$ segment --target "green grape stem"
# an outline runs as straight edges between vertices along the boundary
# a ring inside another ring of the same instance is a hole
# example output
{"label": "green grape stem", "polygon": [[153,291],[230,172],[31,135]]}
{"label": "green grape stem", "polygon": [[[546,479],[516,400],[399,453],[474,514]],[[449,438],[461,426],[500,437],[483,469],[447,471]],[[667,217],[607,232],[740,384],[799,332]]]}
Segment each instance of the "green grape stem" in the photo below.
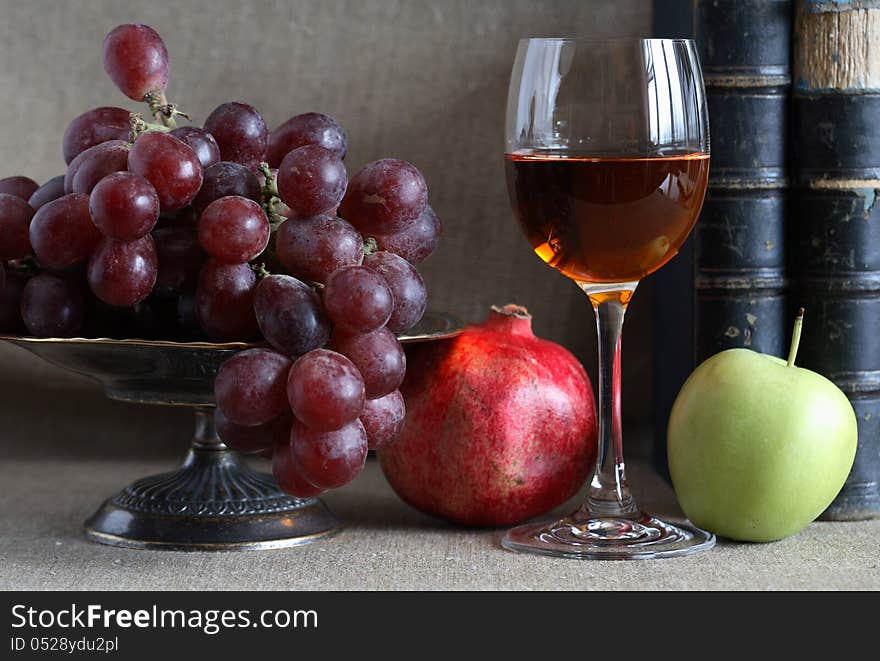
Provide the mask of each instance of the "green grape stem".
{"label": "green grape stem", "polygon": [[281,201],[278,191],[276,178],[272,174],[269,165],[265,162],[259,163],[259,171],[264,177],[264,183],[261,190],[262,200],[262,205],[269,220],[271,232],[274,234],[286,218],[277,212],[276,207]]}
{"label": "green grape stem", "polygon": [[259,171],[264,177],[264,183],[262,189],[263,198],[275,197],[280,198],[275,177],[272,174],[268,162],[260,162],[259,167]]}
{"label": "green grape stem", "polygon": [[377,252],[379,248],[377,240],[373,237],[365,237],[363,247],[363,251],[365,256]]}
{"label": "green grape stem", "polygon": [[270,226],[270,233],[274,234],[278,229],[287,219],[278,213],[274,208],[277,203],[277,198],[274,198],[267,203],[267,215]]}
{"label": "green grape stem", "polygon": [[164,90],[154,90],[145,95],[144,100],[147,104],[153,117],[164,126],[170,130],[178,127],[174,118],[179,116],[191,121],[190,115],[177,109],[176,105],[168,102]]}
{"label": "green grape stem", "polygon": [[130,113],[130,121],[131,131],[129,137],[129,142],[133,143],[140,134],[149,131],[156,131],[167,132],[173,129],[163,125],[146,122],[140,113]]}
{"label": "green grape stem", "polygon": [[262,279],[271,275],[264,262],[260,262],[255,264],[251,264],[251,268],[255,274],[258,279]]}

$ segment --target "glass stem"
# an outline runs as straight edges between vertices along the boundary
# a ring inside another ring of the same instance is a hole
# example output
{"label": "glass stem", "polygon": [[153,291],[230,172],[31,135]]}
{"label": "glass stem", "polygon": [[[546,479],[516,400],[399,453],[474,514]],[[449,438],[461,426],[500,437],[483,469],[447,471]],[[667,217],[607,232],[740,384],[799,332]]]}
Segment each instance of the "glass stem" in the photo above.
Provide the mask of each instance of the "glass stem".
{"label": "glass stem", "polygon": [[598,359],[599,376],[598,382],[599,429],[597,459],[588,494],[582,509],[591,516],[614,517],[627,517],[635,513],[638,509],[627,484],[623,457],[621,411],[621,334],[626,308],[637,283],[629,283],[626,290],[612,291],[590,287],[586,289],[596,316],[599,354]]}

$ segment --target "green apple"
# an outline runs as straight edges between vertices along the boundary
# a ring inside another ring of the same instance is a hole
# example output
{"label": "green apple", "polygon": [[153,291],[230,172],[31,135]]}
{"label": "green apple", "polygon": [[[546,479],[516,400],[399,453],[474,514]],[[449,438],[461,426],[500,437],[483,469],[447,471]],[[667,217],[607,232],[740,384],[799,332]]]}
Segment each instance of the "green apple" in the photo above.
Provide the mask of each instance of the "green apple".
{"label": "green apple", "polygon": [[844,393],[825,377],[794,365],[803,317],[802,310],[796,322],[789,361],[745,349],[730,349],[714,355],[698,366],[683,386],[673,406],[668,427],[668,457],[673,486],[684,513],[697,526],[737,541],[773,541],[792,535],[811,523],[837,496],[852,467],[857,445],[857,425],[854,410]]}

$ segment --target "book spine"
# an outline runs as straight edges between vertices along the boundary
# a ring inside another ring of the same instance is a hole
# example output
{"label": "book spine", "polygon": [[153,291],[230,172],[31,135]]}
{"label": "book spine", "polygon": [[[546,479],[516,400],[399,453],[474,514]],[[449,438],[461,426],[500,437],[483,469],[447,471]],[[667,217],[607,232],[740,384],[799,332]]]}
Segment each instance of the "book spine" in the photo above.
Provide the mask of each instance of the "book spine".
{"label": "book spine", "polygon": [[786,222],[788,202],[788,120],[790,104],[790,63],[793,2],[786,0],[697,0],[693,1],[695,33],[707,88],[712,150],[709,189],[700,219],[695,229],[695,267],[694,356],[696,363],[723,349],[744,347],[781,356],[786,350],[788,317],[786,263],[787,245]]}
{"label": "book spine", "polygon": [[[673,401],[686,377],[700,361],[719,351],[739,346],[783,356],[788,346],[788,314],[786,273],[788,196],[788,145],[791,73],[791,39],[794,11],[794,0],[692,0],[688,27],[697,44],[707,90],[712,149],[709,187],[702,213],[691,238],[677,258],[655,276],[655,435],[654,464],[666,476],[666,425]],[[659,8],[655,2],[655,25]]]}
{"label": "book spine", "polygon": [[821,373],[836,383],[849,397],[857,417],[859,439],[855,463],[846,484],[822,518],[840,521],[880,517],[880,284],[880,154],[880,50],[880,1],[822,2],[799,0],[795,27],[793,108],[791,264],[793,279],[793,306],[807,309],[798,364]]}
{"label": "book spine", "polygon": [[[693,312],[694,291],[693,286],[694,240],[692,235],[668,264],[651,276],[653,291],[653,307],[652,397],[654,440],[652,451],[653,464],[658,473],[668,479],[669,475],[666,448],[667,423],[675,397],[694,367]],[[654,36],[660,38],[689,38],[693,36],[693,14],[691,3],[680,0],[653,0]]]}

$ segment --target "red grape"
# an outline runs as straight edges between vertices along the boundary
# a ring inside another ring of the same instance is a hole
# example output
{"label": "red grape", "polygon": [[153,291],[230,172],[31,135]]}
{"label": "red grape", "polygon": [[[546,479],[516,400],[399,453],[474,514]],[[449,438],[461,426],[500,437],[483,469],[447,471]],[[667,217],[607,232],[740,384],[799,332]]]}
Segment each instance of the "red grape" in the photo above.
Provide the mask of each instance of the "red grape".
{"label": "red grape", "polygon": [[99,146],[94,154],[82,160],[71,181],[71,192],[90,194],[99,181],[111,174],[126,171],[128,166],[129,147],[128,143],[103,143],[107,145],[113,145],[103,149]]}
{"label": "red grape", "polygon": [[320,299],[312,289],[300,281],[290,276],[275,274],[262,279],[256,288],[253,305],[259,327],[267,341],[280,351],[291,356],[298,356],[326,344],[330,335],[330,325],[323,311]]}
{"label": "red grape", "polygon": [[442,233],[442,228],[439,219],[433,209],[428,205],[415,221],[401,232],[387,235],[373,234],[380,249],[399,255],[412,264],[419,263],[429,256],[435,249]]}
{"label": "red grape", "polygon": [[131,113],[127,110],[115,107],[100,107],[88,111],[73,119],[66,129],[63,138],[63,155],[66,163],[70,164],[77,155],[89,148],[107,141],[127,141],[131,131]]}
{"label": "red grape", "polygon": [[282,223],[276,234],[276,249],[279,260],[287,271],[298,278],[319,283],[325,283],[332,272],[343,266],[359,265],[363,258],[363,240],[359,232],[343,219],[328,214],[303,219],[293,218]]}
{"label": "red grape", "polygon": [[395,332],[404,332],[414,326],[422,317],[425,311],[427,295],[423,280],[415,267],[398,255],[384,251],[379,251],[365,256],[363,265],[382,275],[392,293],[394,300],[394,310],[387,324],[388,328]]}
{"label": "red grape", "polygon": [[314,486],[303,477],[293,455],[290,428],[284,439],[279,439],[273,447],[273,451],[271,455],[273,474],[280,488],[287,493],[299,498],[309,498],[319,495],[324,490]]}
{"label": "red grape", "polygon": [[384,327],[371,333],[359,334],[351,334],[334,331],[331,345],[332,349],[344,355],[351,360],[363,377],[366,397],[370,399],[382,397],[397,389],[403,381],[406,370],[406,358],[402,347],[393,333]]}
{"label": "red grape", "polygon": [[[74,191],[74,181],[80,169],[85,163],[90,163],[88,170],[91,174],[83,180],[91,178],[95,172],[104,171],[108,174],[113,171],[125,170],[127,166],[127,161],[130,145],[127,141],[113,140],[96,145],[85,150],[76,156],[69,165],[64,180],[64,189],[66,193],[87,191]],[[112,169],[122,162],[122,167],[116,170]]]}
{"label": "red grape", "polygon": [[0,193],[5,194],[10,194],[18,197],[27,202],[31,196],[39,187],[37,183],[28,177],[20,176],[14,176],[0,179]]}
{"label": "red grape", "polygon": [[293,116],[270,133],[268,142],[267,157],[270,167],[277,168],[285,156],[292,150],[305,145],[318,145],[331,151],[342,160],[346,153],[346,134],[342,127],[330,116],[312,112]]}
{"label": "red grape", "polygon": [[5,333],[19,334],[25,332],[25,328],[21,315],[21,302],[23,290],[27,281],[27,277],[15,271],[9,271],[5,277],[5,284],[0,290],[0,332]]}
{"label": "red grape", "polygon": [[256,276],[248,264],[223,264],[209,259],[202,267],[199,277],[195,300],[197,317],[204,331],[213,340],[218,341],[249,340],[259,332],[254,314],[254,289],[256,282]]}
{"label": "red grape", "polygon": [[156,131],[149,131],[139,135],[131,149],[128,161],[128,169],[146,178],[153,186],[158,194],[162,211],[170,211],[182,208],[191,202],[199,191],[203,182],[203,170],[200,162],[194,151],[179,139],[169,134]]}
{"label": "red grape", "polygon": [[238,264],[251,261],[261,254],[268,244],[270,233],[270,226],[266,215],[259,203],[240,196],[227,196],[212,202],[201,215],[198,225],[198,234],[200,243],[204,251],[219,262]]}
{"label": "red grape", "polygon": [[262,199],[261,186],[255,174],[241,164],[227,161],[221,161],[207,168],[204,174],[204,180],[201,189],[193,201],[192,206],[195,213],[200,216],[206,207],[220,198],[233,195],[244,197],[259,203]]}
{"label": "red grape", "polygon": [[291,440],[293,460],[301,477],[317,487],[327,489],[340,487],[350,482],[362,471],[365,464],[368,448],[366,433],[362,424],[358,419],[334,431],[320,431],[307,427],[298,421],[294,421],[291,433]]}
{"label": "red grape", "polygon": [[411,163],[396,159],[383,159],[368,164],[351,179],[339,210],[339,215],[346,219],[365,234],[389,234],[403,231],[415,221],[427,205],[427,185],[421,173]]}
{"label": "red grape", "polygon": [[149,233],[155,225],[159,214],[159,200],[156,191],[148,181],[139,175],[129,172],[115,172],[101,179],[91,192],[89,206],[92,221],[105,236],[121,241],[132,241]]}
{"label": "red grape", "polygon": [[222,159],[242,164],[252,170],[256,170],[260,162],[264,160],[268,141],[268,130],[260,113],[250,105],[236,102],[229,102],[218,106],[209,116],[203,125],[214,137],[220,148]]}
{"label": "red grape", "polygon": [[153,236],[156,247],[158,263],[158,272],[154,292],[159,296],[170,296],[193,290],[197,282],[200,269],[206,258],[200,246],[195,228],[187,225],[176,225],[153,231]]}
{"label": "red grape", "polygon": [[219,146],[213,136],[206,130],[201,128],[189,126],[185,126],[172,130],[170,133],[188,145],[196,154],[204,169],[219,162],[221,159]]}
{"label": "red grape", "polygon": [[29,237],[29,228],[35,214],[33,208],[26,202],[19,197],[6,193],[0,193],[0,261],[4,261],[23,258],[31,254],[31,245]]}
{"label": "red grape", "polygon": [[378,450],[395,440],[403,425],[405,414],[405,404],[403,396],[397,389],[380,398],[367,400],[360,420],[364,427],[368,441],[369,449]]}
{"label": "red grape", "polygon": [[0,293],[5,286],[6,280],[6,275],[5,268],[2,262],[0,262]]}
{"label": "red grape", "polygon": [[49,180],[37,189],[28,200],[29,205],[36,211],[45,204],[61,197],[65,194],[64,185],[65,175],[59,175]]}
{"label": "red grape", "polygon": [[288,400],[295,417],[312,429],[323,431],[338,429],[358,418],[363,409],[365,398],[364,381],[354,364],[342,354],[326,349],[315,349],[298,358],[289,371],[287,386]]}
{"label": "red grape", "polygon": [[238,425],[230,421],[219,408],[214,411],[215,426],[219,437],[229,448],[243,454],[255,454],[267,449],[271,449],[278,441],[289,445],[289,439],[292,417],[288,414],[283,414],[263,425],[251,426]]}
{"label": "red grape", "polygon": [[332,152],[316,145],[307,145],[288,152],[278,169],[277,182],[280,197],[296,216],[308,217],[336,208],[345,194],[347,179],[345,167],[341,159]]}
{"label": "red grape", "polygon": [[81,193],[72,193],[44,205],[35,213],[30,226],[30,241],[37,259],[42,267],[53,270],[63,270],[87,259],[102,238],[100,233],[91,221],[89,210],[89,196]]}
{"label": "red grape", "polygon": [[140,24],[125,24],[117,27],[106,35],[103,44],[103,62],[105,70],[111,79],[124,94],[135,101],[142,101],[148,92],[163,91],[167,85],[169,73],[169,62],[166,46],[157,32],[148,26]]}
{"label": "red grape", "polygon": [[21,302],[21,314],[29,334],[40,337],[73,337],[81,330],[84,316],[84,302],[81,290],[76,284],[66,279],[46,273],[41,273],[30,279],[24,287]]}
{"label": "red grape", "polygon": [[338,327],[347,331],[364,333],[379,329],[387,323],[395,307],[395,300],[389,287],[381,275],[363,266],[344,266],[333,272],[328,279],[322,295],[326,312],[331,321]]}
{"label": "red grape", "polygon": [[148,235],[134,241],[126,243],[104,238],[99,244],[89,259],[87,276],[90,287],[95,296],[108,305],[120,307],[130,307],[142,301],[151,293],[157,278],[157,258],[155,246],[151,236]]}
{"label": "red grape", "polygon": [[217,406],[230,421],[237,425],[248,426],[265,425],[287,410],[286,386],[288,373],[291,367],[291,360],[280,353],[267,349],[256,348],[239,352],[222,364],[215,379],[215,399]]}

